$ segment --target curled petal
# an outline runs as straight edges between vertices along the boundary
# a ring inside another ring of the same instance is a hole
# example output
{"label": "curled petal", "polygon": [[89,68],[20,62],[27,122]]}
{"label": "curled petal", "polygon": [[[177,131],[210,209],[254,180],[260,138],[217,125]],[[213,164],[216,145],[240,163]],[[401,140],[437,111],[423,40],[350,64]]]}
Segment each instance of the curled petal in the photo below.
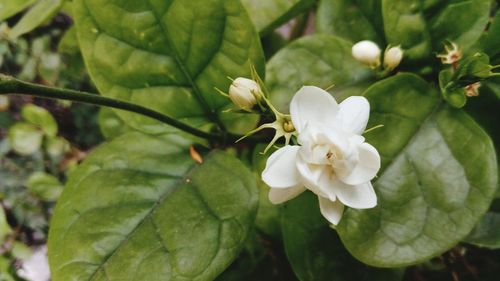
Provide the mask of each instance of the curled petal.
{"label": "curled petal", "polygon": [[368,121],[370,112],[370,106],[366,98],[359,96],[353,96],[346,99],[340,103],[339,107],[338,122],[340,122],[342,128],[346,131],[351,132],[355,134],[360,135],[365,131]]}
{"label": "curled petal", "polygon": [[340,202],[338,200],[334,201],[329,200],[329,199],[318,196],[321,214],[331,223],[335,225],[337,225],[339,222],[342,216],[344,208],[344,205]]}
{"label": "curled petal", "polygon": [[296,93],[291,102],[290,109],[291,118],[297,132],[300,134],[307,124],[317,126],[332,124],[335,120],[335,118],[339,109],[338,105],[334,98],[327,92],[320,88],[312,86],[304,86]]}
{"label": "curled petal", "polygon": [[298,186],[287,188],[271,188],[269,192],[268,197],[271,203],[276,204],[280,204],[292,199],[296,197],[306,190],[306,188],[302,185],[298,185]]}
{"label": "curled petal", "polygon": [[265,183],[272,188],[287,188],[296,186],[301,183],[300,179],[300,175],[296,168],[297,156],[300,146],[284,146],[278,150],[273,153],[268,159],[266,163],[266,167],[262,173],[262,178]]}
{"label": "curled petal", "polygon": [[351,170],[348,174],[339,174],[340,179],[345,183],[349,185],[357,185],[372,180],[376,175],[380,168],[381,163],[380,160],[380,156],[377,150],[371,145],[367,143],[363,143],[357,146],[358,150],[358,158],[355,164]]}
{"label": "curled petal", "polygon": [[335,188],[338,200],[342,202],[343,204],[352,208],[363,209],[374,208],[377,204],[377,197],[373,188],[372,183],[368,182],[358,185],[347,185],[339,181],[335,183]]}

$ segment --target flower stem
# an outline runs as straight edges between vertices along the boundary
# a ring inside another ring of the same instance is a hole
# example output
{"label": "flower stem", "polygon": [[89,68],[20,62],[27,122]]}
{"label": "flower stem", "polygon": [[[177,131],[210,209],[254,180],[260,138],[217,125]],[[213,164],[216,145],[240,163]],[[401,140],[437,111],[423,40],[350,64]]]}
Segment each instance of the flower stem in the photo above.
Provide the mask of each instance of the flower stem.
{"label": "flower stem", "polygon": [[110,107],[136,113],[149,117],[198,137],[210,140],[220,140],[224,141],[227,138],[231,140],[240,138],[232,135],[227,136],[206,132],[190,126],[186,124],[161,113],[136,104],[131,103],[102,96],[95,94],[67,89],[50,87],[22,81],[6,75],[0,74],[0,94],[29,95],[43,98],[54,99],[67,100],[96,105]]}

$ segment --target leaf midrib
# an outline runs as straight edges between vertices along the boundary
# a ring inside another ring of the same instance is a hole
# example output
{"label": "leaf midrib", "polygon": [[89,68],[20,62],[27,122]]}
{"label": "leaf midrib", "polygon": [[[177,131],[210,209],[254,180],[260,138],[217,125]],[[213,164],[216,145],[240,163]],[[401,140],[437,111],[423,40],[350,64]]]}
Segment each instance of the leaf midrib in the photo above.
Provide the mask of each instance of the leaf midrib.
{"label": "leaf midrib", "polygon": [[[164,203],[167,198],[178,189],[178,187],[190,177],[200,166],[194,162],[193,164],[186,174],[175,183],[172,190],[166,189],[164,192],[147,213],[141,220],[125,237],[115,248],[100,264],[95,270],[88,280],[91,281],[95,280],[99,271],[104,268],[104,266],[117,252],[130,238],[150,217],[152,222],[153,220],[151,217],[160,205]],[[205,162],[207,162],[215,155],[215,151],[211,151],[205,158]],[[202,200],[203,202],[203,197],[200,197]],[[162,239],[160,242],[163,244]]]}
{"label": "leaf midrib", "polygon": [[[206,115],[218,126],[221,131],[226,131],[225,127],[221,120],[215,112],[215,110],[211,108],[203,96],[200,90],[192,77],[186,68],[177,51],[172,41],[169,33],[156,13],[154,7],[151,5],[150,0],[145,0],[155,18],[158,25],[162,32],[164,38],[165,38],[174,58],[183,74],[191,85],[193,89],[193,92],[204,110]],[[166,9],[164,13],[168,12],[169,9],[173,2],[173,0]]]}

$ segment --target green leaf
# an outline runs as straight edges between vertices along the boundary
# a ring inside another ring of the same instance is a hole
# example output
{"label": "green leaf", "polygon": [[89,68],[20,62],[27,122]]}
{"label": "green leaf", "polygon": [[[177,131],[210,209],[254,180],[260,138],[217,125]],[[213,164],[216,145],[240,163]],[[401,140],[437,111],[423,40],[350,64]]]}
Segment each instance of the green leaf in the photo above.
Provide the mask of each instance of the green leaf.
{"label": "green leaf", "polygon": [[26,13],[18,23],[14,26],[9,34],[13,39],[31,31],[37,27],[53,17],[59,10],[64,4],[64,0],[40,0]]}
{"label": "green leaf", "polygon": [[356,93],[361,93],[367,86],[370,76],[368,69],[352,58],[351,53],[352,43],[334,36],[322,34],[303,38],[295,41],[277,53],[269,62],[267,66],[267,77],[266,84],[270,92],[272,102],[279,109],[286,112],[288,111],[289,103],[296,92],[304,85],[312,85],[326,89],[327,88],[336,85],[330,91],[339,100]]}
{"label": "green leaf", "polygon": [[267,34],[277,27],[310,8],[315,4],[315,0],[268,0],[264,1],[258,0],[241,0],[242,3],[247,10],[249,15],[260,34]]}
{"label": "green leaf", "polygon": [[482,247],[493,249],[500,249],[500,231],[499,233],[500,225],[500,213],[488,212],[468,236],[464,241],[465,242],[476,245]]}
{"label": "green leaf", "polygon": [[33,104],[26,104],[22,109],[21,114],[24,119],[28,122],[34,125],[39,128],[47,135],[51,137],[55,137],[58,131],[58,127],[57,123],[52,115],[45,109],[41,107],[37,106]]}
{"label": "green leaf", "polygon": [[9,224],[8,224],[4,209],[3,210],[3,206],[0,206],[0,244],[4,245],[3,244],[7,235],[9,235],[12,231],[12,230]]}
{"label": "green leaf", "polygon": [[486,53],[492,58],[499,59],[500,49],[498,46],[500,45],[500,13],[497,9],[497,12],[490,25],[488,30],[485,35],[481,38],[480,43],[482,50]]}
{"label": "green leaf", "polygon": [[125,133],[129,131],[133,131],[133,129],[126,125],[122,119],[117,115],[117,113],[110,108],[104,107],[100,109],[98,116],[98,120],[99,126],[103,135],[107,139],[112,139]]}
{"label": "green leaf", "polygon": [[355,43],[364,40],[370,40],[382,44],[384,43],[384,35],[381,10],[381,1],[372,0],[368,1],[364,0],[324,0],[320,2],[317,14],[317,32],[336,35],[347,39]]}
{"label": "green leaf", "polygon": [[491,5],[491,0],[482,0],[460,1],[447,0],[441,2],[442,8],[437,13],[433,15],[429,22],[429,27],[433,42],[434,48],[438,49],[448,40],[457,44],[463,50],[465,50],[474,44],[481,36],[488,22]]}
{"label": "green leaf", "polygon": [[406,1],[390,0],[382,0],[382,12],[385,32],[387,43],[393,46],[401,45],[405,53],[405,61],[415,62],[429,57],[431,53],[431,40],[427,24],[422,11],[420,9],[420,0],[410,0]]}
{"label": "green leaf", "polygon": [[439,73],[439,84],[442,95],[445,100],[452,106],[456,108],[461,108],[465,106],[467,99],[464,88],[457,86],[452,82],[453,74],[454,74],[452,70],[447,69],[443,70]]}
{"label": "green leaf", "polygon": [[497,188],[498,172],[494,147],[488,135],[465,113],[442,104],[436,90],[419,77],[411,74],[401,74],[376,83],[363,94],[370,102],[372,110],[368,127],[380,124],[385,126],[366,135],[367,141],[376,147],[381,155],[382,167],[374,186],[378,197],[378,204],[376,208],[365,210],[347,209],[337,229],[339,234],[347,249],[362,262],[379,267],[395,267],[418,263],[440,254],[455,245],[467,235],[487,210]]}
{"label": "green leaf", "polygon": [[257,201],[257,189],[253,175],[239,160],[223,152],[216,151],[204,156],[204,162],[201,166],[189,156],[189,142],[178,136],[153,137],[135,133],[128,133],[95,150],[71,176],[54,212],[49,237],[49,258],[54,281],[65,280],[212,280],[219,274],[236,258],[244,243],[255,216]]}
{"label": "green leaf", "polygon": [[65,139],[61,137],[51,137],[46,139],[45,146],[46,151],[49,156],[53,159],[61,159],[70,149],[70,143]]}
{"label": "green leaf", "polygon": [[28,123],[17,123],[11,127],[8,132],[8,139],[11,146],[14,151],[22,155],[29,155],[39,150],[42,144],[43,136],[43,132],[33,125]]}
{"label": "green leaf", "polygon": [[42,172],[35,172],[28,178],[26,186],[35,196],[45,201],[56,201],[59,197],[62,191],[63,191],[63,187],[59,180],[55,177],[49,174]]}
{"label": "green leaf", "polygon": [[[183,122],[199,127],[207,124],[220,123],[219,114],[231,104],[230,100],[218,94],[214,87],[224,90],[229,89],[230,81],[226,76],[235,77],[243,76],[250,77],[250,65],[254,64],[263,77],[264,58],[258,34],[240,1],[211,0],[205,1],[174,0],[170,1],[157,0],[139,1],[116,0],[110,4],[108,0],[75,0],[74,5],[74,13],[80,46],[91,77],[102,95],[129,101],[159,111]],[[152,133],[158,133],[170,130],[167,126],[151,119],[134,114],[117,111],[118,115],[130,126]],[[249,129],[255,125],[251,119],[245,129]]]}
{"label": "green leaf", "polygon": [[3,21],[11,16],[12,16],[25,9],[36,1],[37,0],[4,0],[0,5],[0,21]]}
{"label": "green leaf", "polygon": [[272,204],[268,198],[269,188],[261,179],[261,174],[265,167],[269,155],[275,151],[274,147],[270,149],[266,155],[262,154],[267,145],[265,144],[258,144],[253,151],[252,160],[252,165],[255,175],[258,179],[258,185],[260,190],[259,197],[259,207],[257,213],[255,224],[256,228],[265,234],[276,239],[280,239],[281,233],[279,219],[280,221],[280,206]]}
{"label": "green leaf", "polygon": [[310,192],[305,192],[304,194],[286,204],[283,209],[282,224],[283,239],[285,246],[285,251],[295,273],[300,280],[325,280],[348,281],[354,280],[361,281],[391,281],[402,280],[404,270],[399,270],[377,269],[369,267],[354,259],[346,250],[343,246],[334,230],[330,228],[327,222],[320,214],[317,197]]}

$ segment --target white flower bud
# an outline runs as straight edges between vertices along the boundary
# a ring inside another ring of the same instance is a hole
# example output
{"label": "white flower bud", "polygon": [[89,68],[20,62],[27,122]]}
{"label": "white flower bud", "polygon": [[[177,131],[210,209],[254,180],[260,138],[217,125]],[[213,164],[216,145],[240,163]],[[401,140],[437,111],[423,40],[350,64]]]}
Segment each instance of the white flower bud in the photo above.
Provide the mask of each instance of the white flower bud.
{"label": "white flower bud", "polygon": [[352,56],[357,60],[367,65],[372,68],[377,68],[380,64],[380,59],[381,51],[377,44],[371,41],[366,40],[356,43],[352,48]]}
{"label": "white flower bud", "polygon": [[6,111],[9,107],[9,100],[7,96],[1,95],[0,96],[0,112]]}
{"label": "white flower bud", "polygon": [[248,110],[252,109],[262,97],[262,92],[258,83],[253,80],[245,78],[239,77],[234,80],[229,89],[229,97],[235,105],[244,110]]}
{"label": "white flower bud", "polygon": [[403,50],[399,47],[401,46],[397,46],[395,47],[387,48],[384,54],[384,65],[386,69],[391,70],[395,69],[400,63],[402,61],[403,57]]}

